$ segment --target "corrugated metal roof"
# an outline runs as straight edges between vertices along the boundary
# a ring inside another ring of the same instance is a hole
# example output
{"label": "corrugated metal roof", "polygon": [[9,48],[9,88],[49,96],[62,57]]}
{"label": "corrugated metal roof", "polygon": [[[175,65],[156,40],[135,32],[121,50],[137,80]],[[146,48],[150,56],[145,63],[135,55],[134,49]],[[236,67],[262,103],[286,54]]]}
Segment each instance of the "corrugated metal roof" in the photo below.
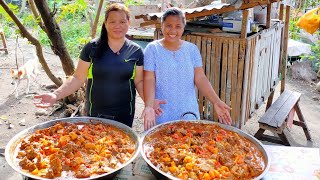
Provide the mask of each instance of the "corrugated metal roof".
{"label": "corrugated metal roof", "polygon": [[[182,11],[187,14],[191,14],[195,12],[201,12],[205,10],[220,9],[225,6],[227,6],[230,4],[222,3],[214,3],[216,4],[211,4],[206,6],[200,7],[189,9],[183,9]],[[150,18],[156,18],[154,17],[160,18],[163,14],[163,12],[159,13],[150,13],[145,15]]]}
{"label": "corrugated metal roof", "polygon": [[[224,3],[221,3],[221,1],[218,1],[206,6],[188,9],[184,9],[181,11],[185,12],[186,16],[190,15],[189,16],[193,19],[192,14],[195,14],[213,10],[216,10],[225,9],[224,7],[229,8],[226,6],[232,6],[232,5]],[[261,2],[255,2],[244,4],[242,4],[242,5],[244,9],[251,8],[255,6],[261,5],[265,5],[269,3],[280,2],[285,5],[292,6],[292,1],[294,0],[261,0]],[[154,13],[142,14],[138,16],[135,17],[138,18],[144,18],[146,22],[147,21],[152,19],[153,20],[159,19],[163,14],[163,12],[159,13]],[[232,11],[238,9],[233,6],[235,8],[233,9],[228,9],[228,11]]]}

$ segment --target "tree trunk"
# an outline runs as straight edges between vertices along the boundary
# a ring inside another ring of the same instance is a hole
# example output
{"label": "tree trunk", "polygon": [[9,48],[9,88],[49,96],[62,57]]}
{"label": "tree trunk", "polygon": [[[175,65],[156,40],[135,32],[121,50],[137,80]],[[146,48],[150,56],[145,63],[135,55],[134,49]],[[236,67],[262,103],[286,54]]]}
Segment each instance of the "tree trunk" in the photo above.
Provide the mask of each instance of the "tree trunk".
{"label": "tree trunk", "polygon": [[74,65],[72,60],[67,50],[63,39],[61,35],[60,27],[59,26],[54,18],[55,13],[56,9],[55,8],[53,12],[50,12],[50,10],[46,0],[35,0],[35,3],[45,25],[47,30],[47,34],[49,38],[52,43],[52,49],[54,53],[60,57],[60,60],[62,64],[62,67],[67,77],[73,75],[74,71]]}
{"label": "tree trunk", "polygon": [[99,5],[95,19],[95,20],[92,27],[92,32],[91,36],[93,40],[95,38],[97,26],[101,12],[101,8],[102,10],[104,0],[100,0],[99,3]]}
{"label": "tree trunk", "polygon": [[6,3],[5,4],[4,0],[0,0],[0,4],[12,19],[18,27],[22,36],[23,37],[27,38],[33,45],[35,45],[38,58],[39,58],[39,62],[40,62],[44,70],[48,76],[56,85],[60,86],[62,83],[59,79],[54,76],[48,66],[45,60],[42,52],[42,48],[40,42],[30,34],[24,26],[20,21],[10,9]]}
{"label": "tree trunk", "polygon": [[34,16],[38,23],[38,24],[43,31],[47,33],[45,34],[48,34],[47,31],[46,27],[45,27],[41,18],[37,9],[35,5],[34,0],[28,0],[31,10]]}

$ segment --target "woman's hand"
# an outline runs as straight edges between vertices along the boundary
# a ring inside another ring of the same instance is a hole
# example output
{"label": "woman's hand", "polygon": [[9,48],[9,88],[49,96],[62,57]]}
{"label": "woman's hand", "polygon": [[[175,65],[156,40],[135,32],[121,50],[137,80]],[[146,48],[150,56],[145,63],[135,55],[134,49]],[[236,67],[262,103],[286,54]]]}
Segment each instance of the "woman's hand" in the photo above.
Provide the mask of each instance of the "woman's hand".
{"label": "woman's hand", "polygon": [[222,101],[220,99],[218,102],[214,103],[214,108],[218,116],[219,120],[219,122],[224,124],[231,125],[232,120],[230,115],[228,111],[232,109]]}
{"label": "woman's hand", "polygon": [[151,107],[145,107],[141,116],[141,118],[144,118],[144,129],[145,131],[151,128],[156,125],[155,116],[155,110]]}
{"label": "woman's hand", "polygon": [[53,105],[57,100],[57,95],[53,93],[45,93],[47,94],[35,95],[34,98],[34,103],[36,107],[43,108],[47,108]]}
{"label": "woman's hand", "polygon": [[164,100],[160,100],[156,99],[155,98],[153,108],[155,112],[155,115],[158,116],[162,115],[163,111],[160,106],[161,104],[165,104],[168,103]]}

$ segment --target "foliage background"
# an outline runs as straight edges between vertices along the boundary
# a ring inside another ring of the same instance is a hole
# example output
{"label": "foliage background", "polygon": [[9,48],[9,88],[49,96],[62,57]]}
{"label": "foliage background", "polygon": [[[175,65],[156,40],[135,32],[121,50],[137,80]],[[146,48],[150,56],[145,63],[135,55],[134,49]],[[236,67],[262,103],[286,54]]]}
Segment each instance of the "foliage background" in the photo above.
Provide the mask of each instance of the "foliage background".
{"label": "foliage background", "polygon": [[[67,1],[63,0],[49,0],[48,4],[52,12],[55,6],[57,10],[55,17],[60,27],[63,38],[67,47],[68,51],[73,59],[77,58],[82,48],[85,44],[91,40],[90,33],[91,35],[91,30],[89,17],[89,13],[92,13],[93,17],[95,17],[95,10],[93,6],[89,5],[83,0],[76,0],[72,2]],[[33,36],[37,38],[43,46],[50,47],[50,41],[45,32],[41,29],[37,23],[38,20],[34,17],[30,9],[28,8],[20,12],[18,5],[8,4],[9,7],[20,20],[25,27],[31,32]],[[13,38],[19,35],[18,29],[15,24],[9,16],[0,5],[0,23],[2,27],[7,38]],[[99,23],[97,31],[97,37],[99,36],[100,30],[101,25],[103,20],[103,16],[100,16]]]}

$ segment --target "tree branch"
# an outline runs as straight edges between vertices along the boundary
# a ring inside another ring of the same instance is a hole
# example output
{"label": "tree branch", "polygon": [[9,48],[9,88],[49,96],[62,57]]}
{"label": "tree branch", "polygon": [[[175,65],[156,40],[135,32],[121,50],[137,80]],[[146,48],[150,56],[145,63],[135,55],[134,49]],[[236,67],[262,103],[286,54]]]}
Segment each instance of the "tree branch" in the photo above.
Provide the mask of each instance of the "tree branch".
{"label": "tree branch", "polygon": [[53,16],[53,15],[50,11],[49,7],[46,0],[35,0],[35,3],[38,10],[47,29],[47,34],[49,38],[52,43],[52,49],[54,53],[60,57],[61,64],[66,76],[70,76],[73,75],[74,71],[75,68],[72,60],[67,50],[63,39],[61,33],[60,28]]}
{"label": "tree branch", "polygon": [[34,0],[28,0],[31,10],[34,16],[38,23],[38,24],[43,31],[47,34],[47,30],[43,23],[43,22],[35,5]]}
{"label": "tree branch", "polygon": [[93,40],[95,38],[97,26],[101,12],[102,7],[104,2],[104,0],[100,0],[99,2],[99,6],[97,12],[94,22],[92,29],[92,33],[91,36]]}

